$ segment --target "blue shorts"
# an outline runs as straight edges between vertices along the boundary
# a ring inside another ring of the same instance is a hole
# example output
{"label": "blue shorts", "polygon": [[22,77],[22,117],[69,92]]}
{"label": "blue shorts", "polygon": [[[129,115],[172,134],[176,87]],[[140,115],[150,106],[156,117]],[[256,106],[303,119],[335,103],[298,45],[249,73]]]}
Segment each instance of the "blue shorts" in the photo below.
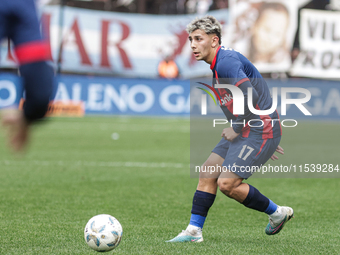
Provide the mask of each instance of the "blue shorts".
{"label": "blue shorts", "polygon": [[212,151],[220,156],[225,159],[222,166],[228,169],[236,174],[240,177],[246,179],[250,177],[254,171],[258,170],[261,166],[267,162],[269,158],[273,155],[277,148],[281,140],[281,136],[276,138],[263,140],[261,139],[243,138],[245,137],[238,136],[232,143],[222,138]]}

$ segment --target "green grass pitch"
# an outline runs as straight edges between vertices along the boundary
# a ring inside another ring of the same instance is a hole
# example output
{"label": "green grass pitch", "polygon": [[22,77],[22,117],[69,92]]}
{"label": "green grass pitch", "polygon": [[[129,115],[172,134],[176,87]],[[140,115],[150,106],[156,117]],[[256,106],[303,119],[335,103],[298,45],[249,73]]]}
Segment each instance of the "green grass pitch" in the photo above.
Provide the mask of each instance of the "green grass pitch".
{"label": "green grass pitch", "polygon": [[[188,225],[192,200],[198,180],[191,177],[188,166],[190,162],[190,123],[189,119],[92,117],[78,118],[56,118],[35,128],[30,147],[25,155],[19,157],[11,154],[5,145],[3,132],[0,133],[0,254],[95,254],[84,241],[83,232],[86,222],[94,215],[104,213],[114,215],[121,223],[124,230],[122,242],[111,254],[340,254],[340,219],[339,212],[340,198],[339,179],[313,178],[304,179],[300,178],[249,178],[249,182],[278,204],[292,206],[296,215],[277,236],[268,236],[263,232],[269,218],[264,214],[248,209],[218,192],[214,206],[210,210],[204,229],[204,243],[165,243]],[[340,165],[338,135],[340,123],[300,122],[296,128],[283,128],[284,135],[281,144],[286,151],[276,164],[334,163]],[[114,132],[119,134],[119,140],[111,139]]]}

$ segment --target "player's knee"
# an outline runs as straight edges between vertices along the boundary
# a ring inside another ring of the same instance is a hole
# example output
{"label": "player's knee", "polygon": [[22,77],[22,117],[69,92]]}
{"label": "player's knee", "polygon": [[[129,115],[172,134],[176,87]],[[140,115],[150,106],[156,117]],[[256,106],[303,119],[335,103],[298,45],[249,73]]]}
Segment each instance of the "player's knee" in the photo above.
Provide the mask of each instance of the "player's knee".
{"label": "player's knee", "polygon": [[24,108],[27,119],[31,120],[35,120],[40,119],[44,117],[48,109],[48,106],[49,100],[41,100],[37,101],[28,103],[25,103]]}
{"label": "player's knee", "polygon": [[233,197],[234,185],[235,184],[227,179],[218,179],[217,184],[221,192],[228,196],[229,197]]}

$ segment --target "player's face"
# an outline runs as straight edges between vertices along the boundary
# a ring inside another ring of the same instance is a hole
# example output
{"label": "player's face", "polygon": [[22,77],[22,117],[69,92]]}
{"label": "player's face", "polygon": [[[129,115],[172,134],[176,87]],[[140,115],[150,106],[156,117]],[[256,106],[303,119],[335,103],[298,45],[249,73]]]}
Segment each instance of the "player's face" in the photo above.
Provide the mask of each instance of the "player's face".
{"label": "player's face", "polygon": [[190,46],[193,52],[196,59],[197,60],[203,60],[206,62],[211,64],[215,55],[215,48],[218,43],[218,38],[216,42],[216,40],[217,36],[213,34],[206,34],[203,30],[199,29],[198,29],[189,34],[189,36]]}

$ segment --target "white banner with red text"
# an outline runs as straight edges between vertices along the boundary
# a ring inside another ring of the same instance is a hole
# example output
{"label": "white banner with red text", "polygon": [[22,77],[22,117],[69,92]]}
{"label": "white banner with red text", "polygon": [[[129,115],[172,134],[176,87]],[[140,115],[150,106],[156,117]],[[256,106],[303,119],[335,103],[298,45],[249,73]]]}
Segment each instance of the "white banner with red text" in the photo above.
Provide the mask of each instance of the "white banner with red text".
{"label": "white banner with red text", "polygon": [[[195,60],[189,45],[188,36],[185,28],[197,15],[153,15],[120,13],[88,10],[68,7],[50,6],[43,6],[41,18],[43,24],[42,29],[46,37],[50,42],[50,55],[56,65],[60,61],[61,70],[67,72],[102,74],[107,74],[125,77],[140,77],[153,78],[158,76],[158,63],[167,56],[175,60],[179,68],[181,77],[186,78],[210,75],[211,71],[208,65],[204,62]],[[2,41],[1,48],[0,63],[1,67],[16,67],[14,52],[8,52],[8,41]],[[228,22],[228,9],[209,12],[208,14],[216,17],[223,25],[222,38],[226,33]],[[61,23],[63,28],[61,32]]]}

